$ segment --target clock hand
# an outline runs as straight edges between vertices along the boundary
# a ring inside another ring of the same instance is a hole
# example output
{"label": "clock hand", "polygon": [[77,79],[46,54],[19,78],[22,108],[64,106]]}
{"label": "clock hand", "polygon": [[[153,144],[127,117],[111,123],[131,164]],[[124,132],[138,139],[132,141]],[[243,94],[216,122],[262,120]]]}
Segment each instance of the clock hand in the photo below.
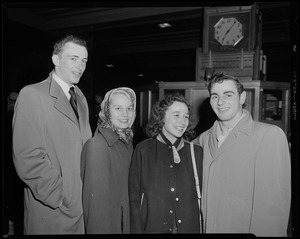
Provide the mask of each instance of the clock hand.
{"label": "clock hand", "polygon": [[236,21],[235,19],[234,22],[230,27],[225,34],[223,40],[222,38],[222,43],[223,43],[227,35],[230,31],[233,26],[235,25]]}

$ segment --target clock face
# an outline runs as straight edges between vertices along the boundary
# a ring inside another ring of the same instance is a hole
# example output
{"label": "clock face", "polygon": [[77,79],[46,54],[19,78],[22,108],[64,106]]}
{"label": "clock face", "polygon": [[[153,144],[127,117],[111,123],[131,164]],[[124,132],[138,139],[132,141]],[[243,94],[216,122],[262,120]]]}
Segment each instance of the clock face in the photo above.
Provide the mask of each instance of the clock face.
{"label": "clock face", "polygon": [[206,22],[205,23],[206,25],[204,35],[204,53],[208,53],[209,51],[216,52],[239,52],[242,48],[246,51],[251,51],[253,43],[249,41],[255,37],[251,33],[251,9],[240,11],[238,10],[231,13],[229,12],[220,12],[214,11],[210,12],[205,15]]}
{"label": "clock face", "polygon": [[235,47],[243,38],[243,25],[237,19],[233,17],[225,18],[222,17],[215,25],[214,28],[214,37],[217,42],[223,46],[230,46]]}

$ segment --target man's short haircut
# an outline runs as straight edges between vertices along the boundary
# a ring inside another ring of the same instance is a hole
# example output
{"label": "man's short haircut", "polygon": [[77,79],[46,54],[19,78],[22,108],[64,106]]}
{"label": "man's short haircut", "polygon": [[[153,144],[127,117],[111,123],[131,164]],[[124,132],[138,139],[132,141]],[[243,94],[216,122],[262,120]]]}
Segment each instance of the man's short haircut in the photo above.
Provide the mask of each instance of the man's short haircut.
{"label": "man's short haircut", "polygon": [[227,80],[232,80],[235,84],[237,88],[238,93],[240,94],[244,91],[244,87],[243,86],[240,82],[237,77],[232,76],[224,74],[223,72],[219,72],[219,73],[214,74],[212,78],[209,82],[208,87],[209,94],[211,94],[211,88],[214,84],[219,83],[221,83]]}
{"label": "man's short haircut", "polygon": [[72,35],[68,35],[64,37],[56,42],[53,47],[53,55],[57,55],[61,52],[63,48],[66,43],[71,42],[78,45],[85,47],[87,50],[87,45],[86,41],[82,39],[79,37]]}

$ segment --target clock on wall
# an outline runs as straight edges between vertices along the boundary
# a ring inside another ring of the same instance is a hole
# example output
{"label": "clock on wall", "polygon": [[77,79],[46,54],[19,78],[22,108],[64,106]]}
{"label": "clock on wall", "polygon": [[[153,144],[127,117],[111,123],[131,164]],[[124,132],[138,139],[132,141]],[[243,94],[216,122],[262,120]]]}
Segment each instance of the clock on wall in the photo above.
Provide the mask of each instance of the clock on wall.
{"label": "clock on wall", "polygon": [[204,9],[204,21],[203,44],[203,53],[214,52],[238,52],[242,49],[246,51],[250,51],[254,50],[255,43],[258,39],[257,38],[257,34],[258,30],[256,22],[257,20],[257,12],[256,5],[249,6],[221,7],[208,7]]}
{"label": "clock on wall", "polygon": [[214,39],[222,46],[230,46],[234,47],[238,45],[240,41],[244,38],[243,31],[243,24],[238,21],[235,17],[223,18],[223,17],[215,24],[214,29]]}

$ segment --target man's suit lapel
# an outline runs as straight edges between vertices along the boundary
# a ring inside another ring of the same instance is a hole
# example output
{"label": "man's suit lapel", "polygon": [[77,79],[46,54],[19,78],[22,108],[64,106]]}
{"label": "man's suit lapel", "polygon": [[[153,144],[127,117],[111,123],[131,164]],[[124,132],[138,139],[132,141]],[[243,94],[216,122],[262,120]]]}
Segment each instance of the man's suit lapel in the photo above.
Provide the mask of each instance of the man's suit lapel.
{"label": "man's suit lapel", "polygon": [[230,132],[226,139],[224,141],[221,145],[216,152],[215,156],[216,160],[219,156],[220,154],[221,156],[223,152],[227,150],[234,144],[235,144],[238,139],[238,135],[233,132]]}
{"label": "man's suit lapel", "polygon": [[79,116],[80,123],[82,121],[85,115],[85,106],[83,102],[84,95],[83,94],[77,86],[75,88],[76,93],[77,105],[77,109]]}
{"label": "man's suit lapel", "polygon": [[48,79],[50,82],[50,90],[49,94],[56,99],[54,105],[55,108],[67,117],[72,121],[79,127],[79,123],[73,110],[66,96],[61,88],[56,81],[52,79],[51,73],[50,76]]}
{"label": "man's suit lapel", "polygon": [[[79,121],[80,125],[87,125],[89,118],[86,116],[87,112],[85,101],[84,99],[85,97],[81,90],[76,86],[75,87],[77,102],[77,109],[79,117]],[[84,134],[86,129],[84,127],[80,127],[81,134]]]}
{"label": "man's suit lapel", "polygon": [[210,131],[209,135],[208,146],[209,144],[210,153],[212,157],[212,161],[217,160],[219,156],[220,155],[226,150],[230,147],[235,143],[237,139],[237,135],[236,134],[231,132],[227,137],[220,147],[221,148],[218,148],[217,135],[217,123],[215,123]]}
{"label": "man's suit lapel", "polygon": [[231,146],[237,143],[237,142],[250,135],[252,126],[252,120],[251,115],[247,112],[245,112],[246,116],[240,120],[240,122],[234,127],[220,147],[219,149],[217,145],[216,134],[216,129],[217,125],[215,123],[212,130],[210,131],[211,133],[209,137],[209,146],[211,154],[213,158],[213,160],[217,159],[224,151],[229,150]]}

